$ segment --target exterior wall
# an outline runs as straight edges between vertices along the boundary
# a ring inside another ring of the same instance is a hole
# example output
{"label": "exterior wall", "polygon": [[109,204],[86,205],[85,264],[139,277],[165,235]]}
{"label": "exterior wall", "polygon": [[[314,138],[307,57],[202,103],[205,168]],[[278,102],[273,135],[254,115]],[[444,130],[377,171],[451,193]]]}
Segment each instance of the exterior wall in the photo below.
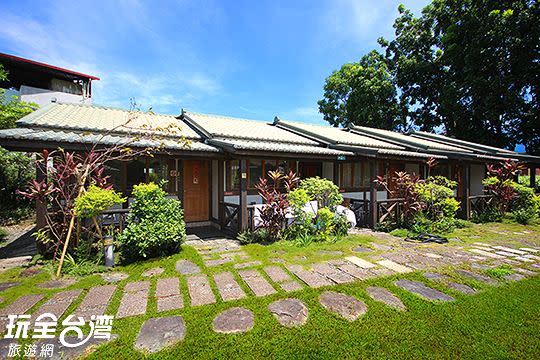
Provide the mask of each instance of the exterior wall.
{"label": "exterior wall", "polygon": [[[362,200],[364,199],[364,193],[362,192],[345,192],[341,193],[344,198],[348,198]],[[377,199],[380,200],[386,200],[387,198],[387,192],[385,191],[378,191],[377,194]],[[370,197],[370,192],[366,190],[366,198],[369,199]]]}
{"label": "exterior wall", "polygon": [[92,105],[92,98],[86,98],[81,95],[77,95],[61,92],[27,86],[23,85],[18,92],[20,97],[21,101],[29,102],[33,102],[37,104],[41,107],[50,103],[56,99],[57,102],[70,103]]}
{"label": "exterior wall", "polygon": [[323,162],[322,165],[322,177],[333,181],[334,179],[334,173],[333,175],[334,169],[334,164],[331,162]]}
{"label": "exterior wall", "polygon": [[[258,195],[248,195],[247,198],[247,203],[249,204],[253,203],[260,204],[262,203],[262,198]],[[239,202],[239,195],[227,195],[229,196],[224,196],[224,201],[228,203],[237,204],[238,206]]]}
{"label": "exterior wall", "polygon": [[211,218],[218,219],[219,215],[219,211],[218,186],[218,160],[212,160],[211,165],[211,172],[212,176],[211,181]]}
{"label": "exterior wall", "polygon": [[479,195],[483,194],[483,188],[482,181],[485,177],[486,169],[485,165],[481,164],[472,164],[471,167],[471,177],[470,181],[471,189],[471,195]]}
{"label": "exterior wall", "polygon": [[420,172],[420,166],[419,164],[409,163],[405,163],[405,171],[410,174],[414,173],[418,175]]}

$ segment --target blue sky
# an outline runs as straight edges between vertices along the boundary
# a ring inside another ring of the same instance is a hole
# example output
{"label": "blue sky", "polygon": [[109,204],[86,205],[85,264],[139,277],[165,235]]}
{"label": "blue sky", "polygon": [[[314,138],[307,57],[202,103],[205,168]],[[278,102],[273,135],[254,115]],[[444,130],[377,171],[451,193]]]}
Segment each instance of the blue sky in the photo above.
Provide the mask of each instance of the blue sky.
{"label": "blue sky", "polygon": [[376,40],[379,36],[392,37],[392,25],[400,2],[417,13],[430,1],[348,0],[320,1],[221,1],[204,0],[194,1],[143,1],[133,0],[111,1],[44,1],[4,0],[0,17],[0,51],[99,76],[101,80],[94,83],[94,103],[127,108],[132,97],[145,109],[152,107],[155,112],[178,114],[181,109],[270,121],[275,116],[292,120],[319,123],[323,122],[316,103],[321,97],[325,77],[344,63],[356,61],[364,54],[377,46]]}

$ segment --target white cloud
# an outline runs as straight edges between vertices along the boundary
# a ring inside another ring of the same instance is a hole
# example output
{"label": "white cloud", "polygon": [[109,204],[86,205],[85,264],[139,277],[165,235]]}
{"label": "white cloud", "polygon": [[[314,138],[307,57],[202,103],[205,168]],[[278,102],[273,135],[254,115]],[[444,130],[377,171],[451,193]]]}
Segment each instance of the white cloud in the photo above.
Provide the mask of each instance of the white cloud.
{"label": "white cloud", "polygon": [[285,112],[282,114],[276,115],[280,118],[284,120],[297,121],[310,123],[317,124],[324,124],[323,116],[319,112],[317,107],[312,107],[306,106],[304,107],[297,107]]}

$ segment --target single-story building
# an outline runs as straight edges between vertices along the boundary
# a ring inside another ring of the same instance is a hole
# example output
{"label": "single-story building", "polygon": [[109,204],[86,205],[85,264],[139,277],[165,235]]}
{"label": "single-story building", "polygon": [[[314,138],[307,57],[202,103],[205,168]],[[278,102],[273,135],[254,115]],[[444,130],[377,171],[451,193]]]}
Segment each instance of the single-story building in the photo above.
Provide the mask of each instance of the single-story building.
{"label": "single-story building", "polygon": [[[426,160],[431,157],[437,160],[438,166],[431,170],[431,175],[443,175],[458,182],[456,197],[462,201],[463,215],[468,218],[475,199],[483,194],[482,181],[485,175],[487,164],[513,159],[525,162],[533,171],[540,166],[540,158],[507,150],[463,141],[431,133],[415,132],[407,135],[390,131],[356,126],[346,129],[288,121],[277,118],[268,122],[197,113],[182,110],[180,116],[175,116],[77,104],[52,103],[17,121],[17,128],[0,130],[0,146],[16,151],[40,152],[44,149],[52,150],[59,147],[73,151],[86,151],[97,141],[106,146],[137,137],[130,146],[141,148],[163,146],[155,156],[122,162],[116,160],[106,165],[106,169],[115,188],[128,196],[134,185],[142,182],[167,180],[166,191],[183,202],[186,222],[192,225],[214,224],[224,229],[238,230],[249,226],[253,205],[261,202],[254,185],[270,170],[279,169],[284,172],[292,170],[304,177],[320,176],[334,181],[355,211],[360,226],[373,226],[393,201],[387,192],[377,188],[373,180],[379,175],[391,175],[397,171],[414,172],[423,177],[427,176]],[[162,137],[159,141],[148,134],[157,134]],[[165,131],[171,126],[180,131]]]}

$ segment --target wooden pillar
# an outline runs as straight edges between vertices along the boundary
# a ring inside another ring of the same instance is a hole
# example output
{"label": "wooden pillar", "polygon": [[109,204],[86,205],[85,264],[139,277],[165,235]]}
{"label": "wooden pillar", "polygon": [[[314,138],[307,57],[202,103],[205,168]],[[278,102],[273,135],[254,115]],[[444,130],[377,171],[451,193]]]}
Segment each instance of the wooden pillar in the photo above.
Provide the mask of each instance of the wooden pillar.
{"label": "wooden pillar", "polygon": [[223,230],[224,224],[225,226],[224,219],[224,183],[224,161],[222,160],[218,160],[218,218],[220,226]]}
{"label": "wooden pillar", "polygon": [[244,231],[248,226],[247,196],[247,160],[243,159],[239,161],[239,173],[240,183],[239,204],[240,206],[238,214],[238,220],[239,232]]}
{"label": "wooden pillar", "polygon": [[[36,226],[38,230],[44,228],[47,224],[46,216],[47,208],[47,204],[45,200],[41,200],[37,199],[36,202]],[[47,158],[42,162],[38,162],[36,168],[36,181],[40,182],[47,179]]]}
{"label": "wooden pillar", "polygon": [[471,217],[471,204],[469,200],[471,193],[470,188],[471,190],[471,183],[470,178],[471,166],[468,162],[463,165],[463,171],[462,182],[463,180],[462,189],[462,194],[461,194],[463,210],[463,217],[468,221]]}
{"label": "wooden pillar", "polygon": [[378,162],[375,160],[371,160],[370,163],[370,221],[372,228],[377,224],[378,220],[377,193],[377,187],[375,181],[377,177],[378,166]]}
{"label": "wooden pillar", "polygon": [[532,165],[530,168],[530,187],[534,189],[535,189],[536,183],[536,166]]}
{"label": "wooden pillar", "polygon": [[339,164],[338,162],[334,162],[333,165],[333,180],[334,184],[335,184],[339,187],[340,187],[339,180]]}

